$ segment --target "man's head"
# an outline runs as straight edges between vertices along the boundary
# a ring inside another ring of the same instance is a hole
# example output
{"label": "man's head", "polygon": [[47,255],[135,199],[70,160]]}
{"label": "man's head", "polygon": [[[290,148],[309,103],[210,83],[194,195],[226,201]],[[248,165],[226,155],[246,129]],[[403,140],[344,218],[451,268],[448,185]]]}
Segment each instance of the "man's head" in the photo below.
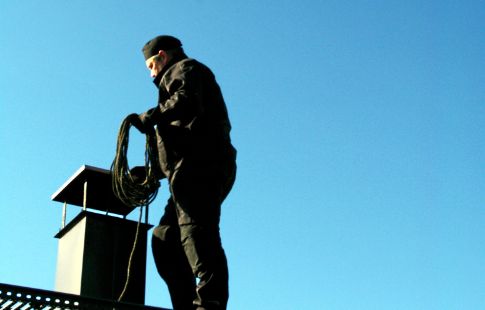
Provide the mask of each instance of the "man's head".
{"label": "man's head", "polygon": [[149,70],[152,77],[156,77],[160,73],[164,67],[172,57],[175,51],[180,51],[182,44],[176,37],[166,35],[162,35],[156,37],[149,41],[145,44],[142,50],[146,61],[146,65]]}

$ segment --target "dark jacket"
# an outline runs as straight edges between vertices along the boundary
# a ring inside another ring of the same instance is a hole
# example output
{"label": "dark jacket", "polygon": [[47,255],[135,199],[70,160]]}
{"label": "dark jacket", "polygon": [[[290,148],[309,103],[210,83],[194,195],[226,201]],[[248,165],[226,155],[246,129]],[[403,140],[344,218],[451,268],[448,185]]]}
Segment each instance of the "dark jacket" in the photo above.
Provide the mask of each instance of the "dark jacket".
{"label": "dark jacket", "polygon": [[203,165],[208,162],[231,160],[235,160],[236,150],[231,146],[230,133],[231,127],[226,106],[219,86],[216,81],[215,77],[209,68],[197,61],[184,55],[171,61],[153,81],[159,90],[158,106],[146,112],[150,120],[157,128],[157,134],[160,163],[163,173],[168,177],[185,162]]}

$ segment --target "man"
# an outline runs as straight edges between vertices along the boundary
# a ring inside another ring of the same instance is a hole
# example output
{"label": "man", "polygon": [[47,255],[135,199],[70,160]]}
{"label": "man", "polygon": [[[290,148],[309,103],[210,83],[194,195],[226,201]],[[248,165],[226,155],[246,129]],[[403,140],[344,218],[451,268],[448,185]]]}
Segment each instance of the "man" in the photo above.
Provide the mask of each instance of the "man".
{"label": "man", "polygon": [[156,126],[160,165],[161,170],[168,181],[171,195],[159,224],[154,230],[152,240],[153,255],[159,273],[166,283],[169,290],[174,310],[196,309],[201,310],[226,309],[228,297],[228,272],[226,256],[222,247],[219,229],[221,205],[231,189],[235,179],[236,169],[236,152],[231,143],[230,134],[231,126],[223,96],[213,74],[209,68],[197,61],[186,56],[178,39],[171,36],[158,36],[146,43],[142,50],[146,61],[146,65],[159,91],[158,105],[139,116],[140,124],[133,124],[144,133],[146,126]]}

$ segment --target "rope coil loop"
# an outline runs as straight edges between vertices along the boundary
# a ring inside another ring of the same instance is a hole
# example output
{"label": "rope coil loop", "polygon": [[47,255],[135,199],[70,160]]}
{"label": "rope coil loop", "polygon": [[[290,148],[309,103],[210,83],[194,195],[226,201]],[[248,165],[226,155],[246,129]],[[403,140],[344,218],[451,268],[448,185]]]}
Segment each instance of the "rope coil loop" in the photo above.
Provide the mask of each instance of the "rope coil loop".
{"label": "rope coil loop", "polygon": [[128,164],[127,151],[128,153],[129,135],[130,127],[136,122],[140,122],[139,118],[137,114],[129,114],[123,121],[119,130],[117,144],[116,155],[111,167],[112,181],[112,186],[114,194],[127,206],[133,208],[147,206],[156,198],[160,184],[158,174],[160,170],[159,166],[157,144],[154,128],[150,126],[145,126],[146,136],[145,163],[145,180],[140,180],[138,176],[133,175]]}
{"label": "rope coil loop", "polygon": [[[131,274],[131,267],[140,231],[140,227],[143,207],[147,207],[146,214],[148,214],[148,206],[153,202],[157,195],[160,184],[159,179],[160,171],[158,157],[157,143],[154,129],[150,126],[143,126],[137,114],[129,114],[123,121],[119,130],[117,142],[116,156],[111,166],[112,184],[112,188],[114,193],[124,204],[132,209],[140,206],[140,212],[133,247],[129,257],[125,285],[117,301],[122,300],[127,292]],[[127,156],[129,140],[129,133],[130,127],[135,124],[145,131],[146,138],[144,180],[140,180],[140,176],[133,175],[129,167]]]}

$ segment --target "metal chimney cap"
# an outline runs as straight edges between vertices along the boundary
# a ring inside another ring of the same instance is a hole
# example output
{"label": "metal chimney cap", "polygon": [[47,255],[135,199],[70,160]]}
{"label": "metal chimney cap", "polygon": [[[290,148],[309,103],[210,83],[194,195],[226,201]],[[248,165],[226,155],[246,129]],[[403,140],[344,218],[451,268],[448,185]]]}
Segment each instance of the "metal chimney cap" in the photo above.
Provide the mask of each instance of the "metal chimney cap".
{"label": "metal chimney cap", "polygon": [[51,196],[51,200],[59,202],[82,207],[86,204],[86,208],[127,216],[134,208],[127,206],[114,195],[112,188],[111,174],[109,170],[104,169],[87,165],[83,165]]}

